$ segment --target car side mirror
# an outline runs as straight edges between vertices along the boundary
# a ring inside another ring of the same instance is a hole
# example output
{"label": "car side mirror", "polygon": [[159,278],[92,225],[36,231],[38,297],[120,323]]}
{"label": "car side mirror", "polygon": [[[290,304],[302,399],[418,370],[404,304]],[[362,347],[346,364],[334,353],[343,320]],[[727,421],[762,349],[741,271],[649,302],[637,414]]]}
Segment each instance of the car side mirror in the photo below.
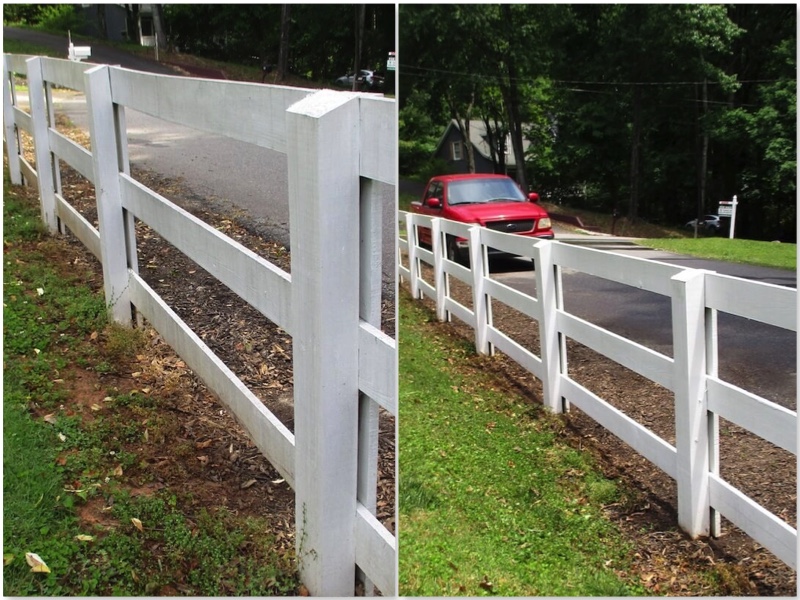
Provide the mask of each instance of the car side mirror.
{"label": "car side mirror", "polygon": [[427,198],[425,202],[428,207],[433,208],[440,208],[442,205],[441,199],[434,197],[429,197],[431,198]]}
{"label": "car side mirror", "polygon": [[534,192],[532,192],[528,194],[528,198],[530,202],[534,203],[538,203],[540,199],[538,193]]}

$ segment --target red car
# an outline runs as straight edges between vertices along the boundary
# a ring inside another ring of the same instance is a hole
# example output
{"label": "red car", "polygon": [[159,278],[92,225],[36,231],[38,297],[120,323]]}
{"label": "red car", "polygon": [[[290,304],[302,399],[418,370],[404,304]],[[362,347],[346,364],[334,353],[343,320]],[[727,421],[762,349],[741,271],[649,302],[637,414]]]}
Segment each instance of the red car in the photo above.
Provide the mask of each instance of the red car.
{"label": "red car", "polygon": [[[526,197],[514,180],[505,175],[485,174],[438,175],[430,180],[421,201],[411,203],[411,211],[422,214],[472,224],[476,223],[484,227],[498,231],[545,239],[555,238],[548,213],[538,204],[538,194],[532,192]],[[467,262],[467,239],[450,236],[447,243],[448,258],[461,262]],[[431,244],[430,229],[419,228],[420,242]],[[490,248],[489,252],[493,254],[498,252]]]}

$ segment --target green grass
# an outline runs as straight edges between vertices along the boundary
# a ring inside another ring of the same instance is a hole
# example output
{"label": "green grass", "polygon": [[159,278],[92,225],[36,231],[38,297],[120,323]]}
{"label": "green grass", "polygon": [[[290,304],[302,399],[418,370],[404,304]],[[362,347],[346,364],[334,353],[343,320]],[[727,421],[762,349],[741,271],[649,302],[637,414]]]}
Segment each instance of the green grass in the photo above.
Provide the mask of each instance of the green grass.
{"label": "green grass", "polygon": [[717,237],[707,237],[694,239],[660,238],[638,240],[641,245],[677,253],[718,260],[776,268],[795,270],[797,259],[797,244],[758,241],[739,239],[732,239]]}
{"label": "green grass", "polygon": [[28,55],[46,56],[58,58],[67,58],[67,52],[66,48],[62,52],[46,47],[18,40],[8,39],[3,39],[3,49],[4,53]]}
{"label": "green grass", "polygon": [[538,407],[535,399],[521,397],[492,376],[491,359],[478,359],[465,342],[450,338],[443,331],[431,332],[431,313],[403,296],[400,303],[400,408],[399,469],[400,595],[605,596],[646,594],[645,588],[625,578],[629,564],[629,547],[602,513],[602,504],[619,500],[623,492],[599,474],[587,457],[558,441],[553,419]]}
{"label": "green grass", "polygon": [[[141,466],[136,453],[147,427],[152,437],[172,411],[165,411],[164,400],[125,390],[109,390],[110,408],[86,417],[88,409],[72,398],[63,382],[77,366],[87,372],[114,372],[116,362],[127,360],[141,348],[141,338],[129,329],[108,326],[102,292],[92,285],[93,270],[67,262],[64,242],[50,238],[42,228],[34,196],[4,182],[3,509],[4,596],[149,595],[237,596],[294,595],[298,585],[293,554],[278,551],[266,520],[233,514],[221,506],[198,507],[198,502],[183,490],[166,488],[150,496],[130,497],[129,487],[135,485],[126,475]],[[24,555],[36,552],[49,567],[50,573],[32,573]],[[103,514],[108,524],[82,518],[82,511],[91,509]],[[104,345],[87,341],[100,330]],[[133,525],[132,517],[145,524],[141,532]],[[146,469],[136,477],[146,479]]]}

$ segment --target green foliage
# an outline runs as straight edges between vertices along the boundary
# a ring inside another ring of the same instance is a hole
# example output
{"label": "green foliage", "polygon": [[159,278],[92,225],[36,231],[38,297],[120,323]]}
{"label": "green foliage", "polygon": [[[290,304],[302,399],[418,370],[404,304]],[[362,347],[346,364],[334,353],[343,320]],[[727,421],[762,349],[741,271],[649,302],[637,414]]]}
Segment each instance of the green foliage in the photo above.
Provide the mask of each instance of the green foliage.
{"label": "green foliage", "polygon": [[[169,4],[164,6],[164,15],[167,29],[170,33],[170,43],[182,51],[202,57],[256,65],[260,67],[262,63],[274,64],[278,62],[282,4]],[[335,4],[314,4],[310,5],[291,5],[291,20],[289,36],[289,63],[291,72],[319,81],[328,81],[352,71],[356,53],[355,38],[355,5]],[[394,5],[367,5],[364,36],[359,67],[383,72],[389,51],[395,51],[394,32],[395,28]]]}
{"label": "green foliage", "polygon": [[[515,5],[402,5],[400,9],[401,61],[400,76],[401,124],[425,123],[425,113],[439,136],[451,117],[498,119],[502,127],[513,133],[513,124],[521,125],[530,144],[526,157],[527,180],[540,192],[585,208],[611,213],[615,207],[634,217],[676,225],[702,213],[715,211],[718,201],[738,195],[740,202],[739,234],[750,239],[796,241],[796,8],[792,5],[726,5],[625,4]],[[708,140],[703,207],[699,205],[703,139]],[[421,142],[419,130],[405,124],[400,130],[401,142]]]}

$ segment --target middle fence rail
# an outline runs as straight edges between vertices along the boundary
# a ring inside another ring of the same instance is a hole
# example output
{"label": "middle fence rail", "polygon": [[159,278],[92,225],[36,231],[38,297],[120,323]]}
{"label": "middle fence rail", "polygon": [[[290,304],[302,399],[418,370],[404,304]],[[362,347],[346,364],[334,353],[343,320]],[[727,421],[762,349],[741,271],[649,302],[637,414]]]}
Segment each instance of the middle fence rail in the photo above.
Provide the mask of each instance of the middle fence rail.
{"label": "middle fence rail", "polygon": [[[541,241],[400,210],[401,237],[398,242],[398,269],[414,299],[433,299],[439,320],[458,318],[474,330],[476,351],[485,354],[501,351],[542,381],[543,404],[554,412],[564,412],[572,403],[677,482],[678,525],[693,537],[721,534],[720,515],[725,517],[795,570],[797,565],[797,530],[719,475],[719,418],[727,420],[797,457],[797,412],[719,378],[717,313],[722,312],[797,332],[797,290],[554,241]],[[561,273],[567,268],[666,297],[671,305],[673,357],[664,354],[568,313]],[[669,390],[674,397],[675,439],[674,445],[575,380],[568,371],[568,338]],[[534,260],[536,297],[521,292],[490,276],[487,248]],[[495,300],[538,322],[539,349],[526,348],[494,325],[492,305]],[[446,240],[451,234],[469,240],[469,267],[447,259]],[[469,287],[471,295],[467,300],[452,293],[453,279]],[[418,228],[431,230],[432,248],[419,243]]]}
{"label": "middle fence rail", "polygon": [[[12,184],[25,182],[38,188],[43,220],[52,232],[69,230],[101,261],[107,306],[115,321],[131,326],[134,314],[147,320],[238,419],[263,454],[295,490],[297,548],[301,579],[312,595],[353,596],[356,574],[385,595],[396,595],[396,538],[376,517],[378,411],[397,415],[397,356],[395,340],[380,330],[382,207],[373,182],[396,185],[395,101],[364,94],[173,77],[55,59],[5,54],[3,60],[4,135]],[[130,177],[125,109],[283,153],[288,161],[291,253],[291,275]],[[142,221],[293,338],[294,426],[293,434],[138,274],[135,219]],[[84,92],[88,106],[91,151],[56,131],[53,91],[56,86]],[[98,229],[66,201],[61,189],[59,162],[63,161],[96,185]],[[28,78],[30,114],[17,100],[15,74]],[[22,130],[34,138],[35,166],[25,159],[20,140]]]}

